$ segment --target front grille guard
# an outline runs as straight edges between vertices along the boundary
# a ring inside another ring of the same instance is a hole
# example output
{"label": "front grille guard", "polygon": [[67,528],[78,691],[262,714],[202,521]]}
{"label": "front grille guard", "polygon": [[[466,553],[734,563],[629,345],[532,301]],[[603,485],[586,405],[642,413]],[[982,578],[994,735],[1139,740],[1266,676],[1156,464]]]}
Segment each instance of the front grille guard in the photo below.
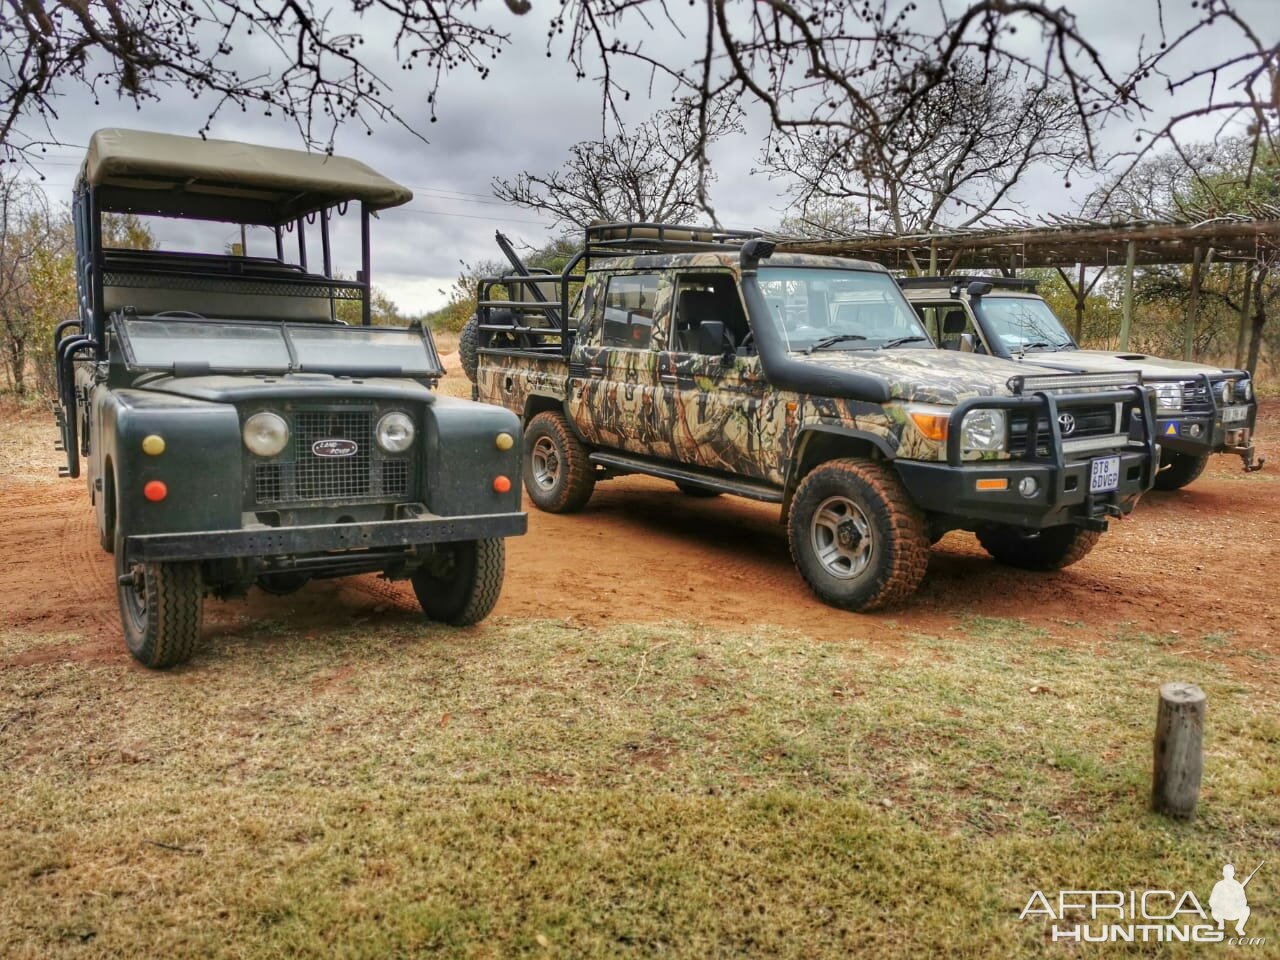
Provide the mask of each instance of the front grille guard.
{"label": "front grille guard", "polygon": [[[960,402],[949,417],[946,453],[948,466],[958,467],[963,465],[961,428],[966,415],[976,409],[1025,410],[1030,413],[1024,453],[1014,460],[1018,462],[1047,463],[1062,471],[1066,464],[1063,439],[1057,419],[1060,411],[1107,403],[1122,403],[1131,413],[1129,424],[1134,422],[1133,412],[1141,412],[1142,436],[1141,442],[1153,465],[1157,456],[1154,407],[1150,391],[1142,386],[1135,385],[1104,392],[1082,394],[1058,395],[1041,390],[1027,395],[1004,397],[976,397]],[[1036,451],[1041,442],[1039,420],[1042,413],[1046,415],[1049,428],[1048,454],[1042,457]],[[1130,438],[1129,445],[1137,442]]]}

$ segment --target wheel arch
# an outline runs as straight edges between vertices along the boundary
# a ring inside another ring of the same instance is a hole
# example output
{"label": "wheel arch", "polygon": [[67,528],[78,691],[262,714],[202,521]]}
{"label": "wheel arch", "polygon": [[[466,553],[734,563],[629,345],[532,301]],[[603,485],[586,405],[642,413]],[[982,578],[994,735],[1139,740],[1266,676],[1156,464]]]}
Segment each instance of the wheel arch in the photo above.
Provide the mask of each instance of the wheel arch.
{"label": "wheel arch", "polygon": [[803,478],[817,465],[830,459],[849,458],[888,461],[895,459],[896,451],[883,436],[866,431],[833,425],[815,425],[804,429],[797,438],[784,486],[781,514],[781,522],[786,525],[796,489]]}
{"label": "wheel arch", "polygon": [[523,423],[526,427],[533,418],[542,412],[556,412],[564,415],[564,405],[561,399],[545,395],[530,395],[526,400],[523,418]]}

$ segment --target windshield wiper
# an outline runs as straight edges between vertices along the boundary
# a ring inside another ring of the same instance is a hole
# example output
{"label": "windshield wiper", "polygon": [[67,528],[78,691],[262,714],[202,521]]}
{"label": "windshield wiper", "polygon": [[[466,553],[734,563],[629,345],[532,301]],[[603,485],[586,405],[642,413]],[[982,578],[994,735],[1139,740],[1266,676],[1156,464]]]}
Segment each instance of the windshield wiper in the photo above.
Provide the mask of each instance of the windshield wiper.
{"label": "windshield wiper", "polygon": [[1020,353],[1032,349],[1052,347],[1056,347],[1057,346],[1046,341],[1038,341],[1034,342],[1021,344],[1019,348]]}
{"label": "windshield wiper", "polygon": [[805,351],[806,355],[812,354],[816,350],[826,348],[842,342],[853,341],[862,341],[868,338],[860,334],[849,334],[845,334],[833,335],[820,339],[812,344]]}
{"label": "windshield wiper", "polygon": [[927,337],[916,335],[911,336],[904,336],[887,341],[879,345],[877,349],[889,349],[906,343],[926,341]]}

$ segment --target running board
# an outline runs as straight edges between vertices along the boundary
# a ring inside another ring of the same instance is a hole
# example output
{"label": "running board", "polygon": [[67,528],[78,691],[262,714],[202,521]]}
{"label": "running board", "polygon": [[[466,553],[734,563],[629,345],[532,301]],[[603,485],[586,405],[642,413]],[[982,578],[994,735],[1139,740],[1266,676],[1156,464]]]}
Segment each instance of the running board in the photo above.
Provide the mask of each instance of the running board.
{"label": "running board", "polygon": [[763,483],[747,480],[725,478],[717,475],[673,465],[668,462],[604,452],[593,452],[589,454],[589,462],[619,473],[638,473],[673,481],[679,481],[710,490],[770,503],[781,503],[783,499],[782,491]]}

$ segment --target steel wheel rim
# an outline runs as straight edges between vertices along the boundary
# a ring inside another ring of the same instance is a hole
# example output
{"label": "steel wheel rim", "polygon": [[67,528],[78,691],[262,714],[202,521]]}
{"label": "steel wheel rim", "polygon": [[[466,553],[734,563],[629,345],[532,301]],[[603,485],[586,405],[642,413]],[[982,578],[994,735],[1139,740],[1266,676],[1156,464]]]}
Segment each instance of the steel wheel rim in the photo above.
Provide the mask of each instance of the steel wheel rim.
{"label": "steel wheel rim", "polygon": [[535,442],[531,451],[531,464],[534,483],[541,489],[546,490],[554,489],[559,479],[561,470],[561,463],[559,453],[554,442],[549,437],[541,436]]}
{"label": "steel wheel rim", "polygon": [[857,503],[845,496],[833,496],[824,500],[814,512],[810,525],[810,542],[816,558],[826,574],[841,580],[850,580],[861,576],[871,565],[875,544],[872,526],[865,513]]}

